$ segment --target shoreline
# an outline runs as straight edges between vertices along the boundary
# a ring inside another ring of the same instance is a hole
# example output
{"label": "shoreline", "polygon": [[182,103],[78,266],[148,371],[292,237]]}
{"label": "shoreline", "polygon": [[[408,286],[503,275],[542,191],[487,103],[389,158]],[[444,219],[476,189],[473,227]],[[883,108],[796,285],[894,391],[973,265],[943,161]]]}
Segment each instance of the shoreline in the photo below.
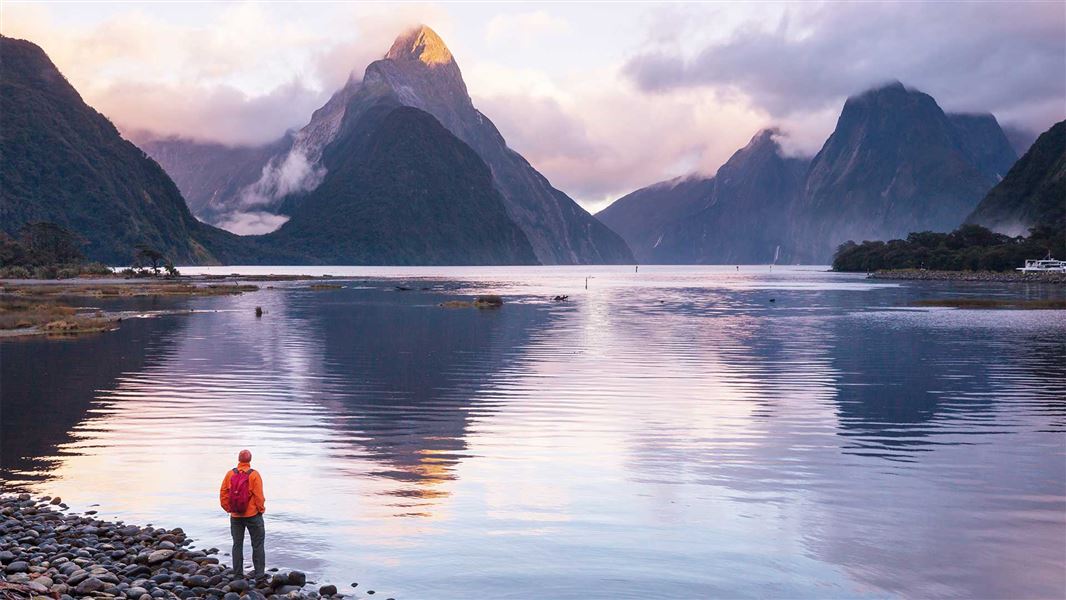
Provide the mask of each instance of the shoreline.
{"label": "shoreline", "polygon": [[344,597],[335,585],[314,583],[301,571],[278,572],[276,568],[260,581],[235,577],[232,570],[219,561],[217,548],[199,550],[181,528],[163,529],[95,518],[93,510],[82,514],[67,511],[60,498],[45,497],[37,498],[24,494],[0,496],[0,591],[22,598],[50,597],[62,600],[89,597],[141,600],[206,598],[218,600],[308,600]]}
{"label": "shoreline", "polygon": [[[67,337],[115,330],[121,321],[131,315],[123,312],[110,312],[73,305],[68,299],[77,298],[108,299],[140,297],[237,295],[260,290],[259,286],[235,281],[231,283],[220,283],[218,279],[115,279],[94,277],[59,280],[0,280],[0,338],[20,338],[38,336],[50,336]],[[160,315],[174,311],[160,311]],[[176,311],[185,314],[190,311]]]}
{"label": "shoreline", "polygon": [[879,270],[867,275],[867,279],[892,280],[949,281],[1033,283],[1051,284],[1066,284],[1066,273],[1024,273],[1016,271],[1008,272],[984,271],[945,271],[914,269],[893,269],[889,270]]}

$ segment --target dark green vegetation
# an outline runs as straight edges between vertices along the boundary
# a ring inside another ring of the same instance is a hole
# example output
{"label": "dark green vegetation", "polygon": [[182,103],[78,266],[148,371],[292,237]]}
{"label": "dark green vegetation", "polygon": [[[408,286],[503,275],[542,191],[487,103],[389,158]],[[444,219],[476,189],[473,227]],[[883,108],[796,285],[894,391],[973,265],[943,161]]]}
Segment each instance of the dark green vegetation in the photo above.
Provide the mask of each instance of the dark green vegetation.
{"label": "dark green vegetation", "polygon": [[225,260],[225,249],[235,247],[237,237],[202,224],[193,217],[175,186],[161,168],[138,148],[121,137],[110,121],[85,104],[40,48],[27,41],[0,37],[0,160],[0,230],[14,236],[26,223],[51,222],[85,238],[84,253],[89,259],[112,264],[129,264],[136,247],[143,244],[156,248],[178,263],[213,263]]}
{"label": "dark green vegetation", "polygon": [[[83,238],[51,222],[35,222],[22,225],[15,239],[0,230],[0,277],[14,279],[66,279],[70,278],[115,275],[114,270],[100,262],[87,262],[82,248],[87,244]],[[134,250],[132,267],[121,270],[120,274],[126,277],[157,277],[162,273],[174,278],[180,274],[170,260],[160,252],[142,243]]]}
{"label": "dark green vegetation", "polygon": [[1018,234],[1037,224],[1046,224],[1058,227],[1060,231],[1066,228],[1066,121],[1061,121],[1042,134],[1026,153],[1010,170],[1004,179],[992,189],[967,219],[967,223],[979,224],[1004,233]]}
{"label": "dark green vegetation", "polygon": [[596,216],[623,235],[641,261],[659,263],[769,263],[776,257],[784,263],[816,263],[829,261],[834,248],[847,239],[892,239],[919,230],[949,231],[957,227],[1017,158],[993,115],[945,114],[932,97],[896,82],[847,99],[832,135],[811,162],[784,156],[771,132],[761,132],[711,177],[657,184],[629,194]]}
{"label": "dark green vegetation", "polygon": [[[1041,135],[1025,155],[1012,167],[1003,180],[992,189],[963,226],[949,234],[929,232],[911,233],[905,240],[848,242],[839,247],[834,257],[833,268],[840,271],[870,271],[882,269],[922,268],[953,271],[964,270],[1007,271],[1023,265],[1025,260],[1041,258],[1049,254],[1059,258],[1066,256],[1066,121],[1058,123]],[[1010,231],[1026,225],[1029,229],[1029,236],[1018,236],[995,232],[975,223],[980,223]]]}
{"label": "dark green vegetation", "polygon": [[950,271],[970,270],[1009,271],[1024,264],[1025,259],[1042,258],[1050,252],[1056,256],[1066,256],[1066,230],[1048,225],[1034,228],[1028,237],[1014,237],[994,232],[973,224],[965,225],[950,233],[924,232],[910,234],[905,240],[850,242],[841,245],[834,256],[833,270],[849,272],[868,272],[885,269],[902,269],[919,268]]}
{"label": "dark green vegetation", "polygon": [[291,219],[275,232],[259,238],[259,262],[293,261],[322,264],[536,264],[536,256],[521,229],[509,219],[504,202],[493,183],[491,172],[477,154],[427,113],[384,100],[342,124],[343,130],[326,150],[323,160],[329,170],[323,182],[295,205]]}
{"label": "dark green vegetation", "polygon": [[82,248],[84,242],[81,238],[53,223],[41,222],[23,224],[18,232],[18,236],[14,238],[0,230],[0,277],[9,278],[35,278],[42,279],[69,278],[81,275],[107,275],[112,273],[111,269],[101,263],[87,263]]}

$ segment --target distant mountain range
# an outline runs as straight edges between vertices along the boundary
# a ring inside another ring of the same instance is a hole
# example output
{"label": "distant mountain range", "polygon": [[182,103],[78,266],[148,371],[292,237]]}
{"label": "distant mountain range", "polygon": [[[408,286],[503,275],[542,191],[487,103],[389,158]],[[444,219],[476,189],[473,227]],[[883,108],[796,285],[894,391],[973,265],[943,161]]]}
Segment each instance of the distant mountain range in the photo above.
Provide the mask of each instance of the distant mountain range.
{"label": "distant mountain range", "polygon": [[768,129],[756,134],[747,146],[739,150],[711,177],[696,176],[663,182],[634,192],[620,199],[596,216],[624,237],[641,262],[667,264],[733,263],[771,263],[781,247],[787,247],[789,240],[789,212],[797,200],[809,162],[805,159],[785,157],[776,139],[778,130]]}
{"label": "distant mountain range", "polygon": [[1025,235],[1030,227],[1044,224],[1057,228],[1058,232],[1066,231],[1066,121],[1060,121],[1040,136],[1010,170],[1004,179],[993,187],[967,219],[967,223],[979,224],[999,232],[1011,235]]}
{"label": "distant mountain range", "polygon": [[[632,263],[696,263],[826,262],[841,241],[903,237],[911,231],[952,230],[964,220],[1019,234],[1034,223],[1062,223],[1066,165],[1063,122],[1041,136],[1019,162],[993,115],[946,115],[930,96],[895,83],[847,99],[833,134],[813,159],[786,156],[774,128],[760,131],[711,177],[693,176],[656,184],[624,196],[593,218],[508,147],[494,125],[472,105],[454,57],[433,30],[421,26],[400,36],[384,57],[368,66],[361,80],[352,78],[312,115],[307,126],[263,147],[233,148],[172,138],[144,142],[187,194],[188,203],[160,165],[121,135],[105,117],[88,107],[37,45],[0,36],[0,230],[13,236],[26,222],[52,221],[84,237],[87,257],[113,264],[128,264],[138,244],[150,245],[178,264],[531,264]],[[242,237],[199,221],[190,210],[204,219],[231,227],[258,220],[273,231]]]}
{"label": "distant mountain range", "polygon": [[110,121],[87,105],[39,47],[27,41],[0,36],[0,230],[12,236],[27,222],[51,221],[78,234],[86,240],[85,253],[88,258],[113,264],[129,264],[139,243],[158,249],[175,262],[200,264],[226,262],[242,242],[237,236],[201,223],[190,213],[178,189],[159,165],[133,144],[123,139]]}
{"label": "distant mountain range", "polygon": [[656,184],[625,196],[596,216],[624,236],[640,261],[663,263],[765,263],[777,260],[793,263],[827,263],[838,244],[848,240],[893,239],[920,230],[951,231],[967,217],[987,191],[1007,173],[1017,156],[994,117],[989,114],[945,114],[932,97],[896,82],[847,99],[835,129],[818,154],[811,160],[784,157],[772,130],[761,132],[711,177]]}
{"label": "distant mountain range", "polygon": [[[631,263],[634,257],[623,240],[548,182],[522,156],[511,150],[490,120],[473,106],[458,66],[444,42],[429,27],[421,26],[398,37],[383,59],[369,64],[361,80],[352,79],[315,113],[306,127],[264,148],[227,149],[178,139],[150,140],[142,142],[147,152],[159,160],[178,183],[198,216],[216,225],[232,227],[242,222],[242,215],[258,211],[295,217],[300,213],[299,205],[329,177],[329,149],[344,132],[384,100],[431,114],[448,132],[470,147],[491,171],[493,184],[502,198],[509,219],[518,226],[533,249],[537,261],[544,264]],[[411,239],[422,236],[422,229],[410,222],[405,227]],[[345,187],[333,177],[332,190]],[[385,117],[376,111],[373,118]]]}

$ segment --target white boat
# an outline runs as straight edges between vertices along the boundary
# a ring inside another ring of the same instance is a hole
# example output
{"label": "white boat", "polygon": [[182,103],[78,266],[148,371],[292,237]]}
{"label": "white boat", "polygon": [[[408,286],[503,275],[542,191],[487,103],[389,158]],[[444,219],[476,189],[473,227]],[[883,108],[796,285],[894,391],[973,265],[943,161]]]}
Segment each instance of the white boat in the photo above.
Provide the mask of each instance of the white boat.
{"label": "white boat", "polygon": [[1066,261],[1052,259],[1050,252],[1045,259],[1026,260],[1024,267],[1017,268],[1018,271],[1025,273],[1040,273],[1045,272],[1062,273],[1066,273]]}

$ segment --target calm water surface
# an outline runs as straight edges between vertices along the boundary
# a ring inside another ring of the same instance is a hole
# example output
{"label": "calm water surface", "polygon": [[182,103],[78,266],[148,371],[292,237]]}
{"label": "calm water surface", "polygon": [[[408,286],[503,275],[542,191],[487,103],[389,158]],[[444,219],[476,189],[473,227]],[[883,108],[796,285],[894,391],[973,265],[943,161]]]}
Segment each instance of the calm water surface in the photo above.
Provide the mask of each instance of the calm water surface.
{"label": "calm water surface", "polygon": [[[910,308],[916,299],[958,296],[1063,297],[1062,286],[871,282],[860,277],[796,268],[619,268],[557,267],[498,269],[320,269],[339,276],[340,289],[316,290],[298,281],[236,297],[131,300],[93,305],[140,310],[194,308],[196,314],[128,320],[115,332],[77,340],[2,341],[2,473],[6,488],[58,495],[80,511],[98,503],[102,516],[186,529],[203,546],[228,546],[228,521],[217,505],[217,486],[239,448],[250,447],[266,482],[269,563],[306,570],[318,581],[360,584],[353,596],[387,598],[812,598],[861,597],[1062,598],[1066,593],[1066,317],[1064,311],[985,311]],[[488,292],[504,294],[507,304],[499,310],[443,309],[438,303]]]}

